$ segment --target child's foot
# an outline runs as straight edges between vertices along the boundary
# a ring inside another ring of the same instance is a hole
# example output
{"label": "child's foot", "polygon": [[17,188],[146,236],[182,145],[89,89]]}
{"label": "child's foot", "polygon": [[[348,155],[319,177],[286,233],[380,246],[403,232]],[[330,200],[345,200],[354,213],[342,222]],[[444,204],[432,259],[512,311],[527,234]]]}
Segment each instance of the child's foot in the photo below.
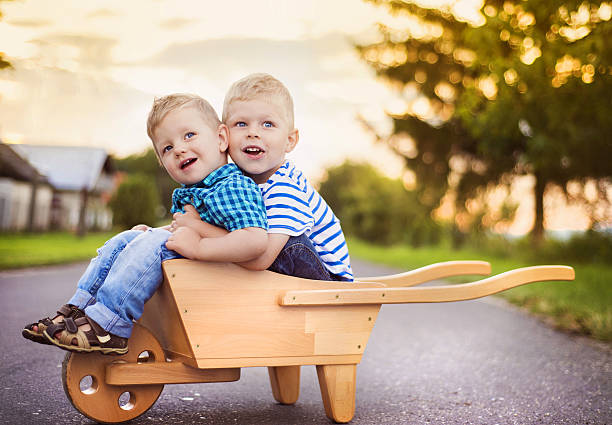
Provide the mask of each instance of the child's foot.
{"label": "child's foot", "polygon": [[61,348],[68,351],[82,353],[99,352],[103,354],[115,354],[120,355],[128,353],[128,339],[109,333],[94,321],[87,316],[77,318],[67,317],[64,321],[48,326],[43,333],[48,342]]}
{"label": "child's foot", "polygon": [[25,338],[38,343],[45,344],[51,344],[44,335],[43,333],[45,329],[53,324],[62,322],[67,317],[71,317],[75,318],[82,317],[85,315],[83,311],[75,306],[70,304],[66,304],[57,309],[57,314],[53,319],[46,317],[34,323],[29,324],[25,326],[22,331],[22,336]]}

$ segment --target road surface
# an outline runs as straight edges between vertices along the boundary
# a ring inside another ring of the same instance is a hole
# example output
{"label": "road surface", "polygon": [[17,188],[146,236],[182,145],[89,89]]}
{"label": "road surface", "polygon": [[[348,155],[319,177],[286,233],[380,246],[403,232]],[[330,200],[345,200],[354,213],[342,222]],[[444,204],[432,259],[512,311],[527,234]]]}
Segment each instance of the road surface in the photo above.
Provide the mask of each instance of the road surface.
{"label": "road surface", "polygon": [[[386,305],[382,307],[357,374],[356,412],[352,424],[612,424],[612,351],[609,346],[559,332],[497,298],[489,297],[479,300],[440,304]],[[20,337],[22,326],[41,317],[66,301],[87,264],[79,264],[0,272],[0,310],[4,319],[0,332],[0,424],[88,424],[92,422],[74,410],[64,394],[61,382],[61,362],[66,353],[54,347],[35,344]],[[314,366],[306,366],[302,368],[301,397],[294,406],[279,406],[272,397],[266,368],[244,368],[240,381],[231,383],[167,385],[155,405],[132,424],[330,424],[324,412]],[[393,271],[362,262],[354,262],[357,275],[385,274]]]}

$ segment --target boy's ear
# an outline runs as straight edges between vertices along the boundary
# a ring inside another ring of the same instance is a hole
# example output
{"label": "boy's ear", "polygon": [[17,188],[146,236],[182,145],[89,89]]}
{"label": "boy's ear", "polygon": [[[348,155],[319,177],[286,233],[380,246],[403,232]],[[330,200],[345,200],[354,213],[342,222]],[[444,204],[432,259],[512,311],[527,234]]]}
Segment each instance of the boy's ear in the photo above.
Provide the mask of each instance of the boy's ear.
{"label": "boy's ear", "polygon": [[288,142],[285,153],[288,153],[292,151],[295,147],[297,144],[299,140],[299,133],[298,129],[294,129],[288,133]]}
{"label": "boy's ear", "polygon": [[227,126],[225,124],[221,123],[218,128],[217,130],[219,139],[219,144],[220,152],[226,152],[228,148],[229,138],[229,130]]}

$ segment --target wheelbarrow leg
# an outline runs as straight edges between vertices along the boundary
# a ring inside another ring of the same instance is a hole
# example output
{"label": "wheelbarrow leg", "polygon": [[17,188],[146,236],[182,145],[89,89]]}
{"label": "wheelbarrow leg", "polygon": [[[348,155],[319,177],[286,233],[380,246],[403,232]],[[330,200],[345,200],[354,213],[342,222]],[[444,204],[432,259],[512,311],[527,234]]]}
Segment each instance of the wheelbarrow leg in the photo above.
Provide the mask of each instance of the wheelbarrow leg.
{"label": "wheelbarrow leg", "polygon": [[289,405],[293,404],[298,400],[300,383],[300,366],[280,366],[278,367],[268,367],[268,369],[273,395],[276,401],[282,404]]}
{"label": "wheelbarrow leg", "polygon": [[356,364],[351,364],[347,365],[316,365],[317,373],[323,401],[326,413],[329,418],[338,423],[347,423],[353,418],[355,407],[356,373]]}

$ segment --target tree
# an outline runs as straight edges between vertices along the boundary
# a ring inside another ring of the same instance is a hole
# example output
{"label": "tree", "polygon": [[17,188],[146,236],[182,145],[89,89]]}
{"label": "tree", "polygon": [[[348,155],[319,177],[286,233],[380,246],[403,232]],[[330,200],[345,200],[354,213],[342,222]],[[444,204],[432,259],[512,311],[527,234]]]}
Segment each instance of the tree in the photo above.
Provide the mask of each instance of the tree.
{"label": "tree", "polygon": [[428,212],[419,204],[414,193],[406,191],[401,181],[384,177],[370,165],[353,163],[348,161],[338,166],[328,169],[326,178],[321,182],[319,191],[341,222],[344,232],[370,242],[381,244],[391,244],[401,242],[407,242],[415,246],[437,242],[440,232],[438,227],[429,218]]}
{"label": "tree", "polygon": [[[11,63],[6,60],[3,52],[1,50],[0,52],[0,69],[9,68],[11,67]],[[3,16],[1,10],[0,11],[0,20]],[[7,0],[0,0],[1,1],[9,1]]]}
{"label": "tree", "polygon": [[[158,199],[161,199],[163,208],[170,205],[172,192],[179,185],[171,179],[159,162],[153,148],[149,148],[143,152],[115,160],[118,170],[131,174],[137,174],[146,175],[150,180],[154,182],[158,195]],[[169,215],[169,209],[167,209],[165,214]]]}
{"label": "tree", "polygon": [[430,208],[436,208],[451,184],[457,211],[465,210],[469,200],[476,199],[493,186],[510,185],[514,176],[531,175],[535,178],[535,221],[532,234],[537,241],[542,237],[544,220],[544,193],[551,184],[559,185],[567,195],[570,183],[596,181],[600,199],[609,202],[605,195],[612,173],[608,160],[612,155],[612,93],[611,6],[605,2],[532,0],[518,1],[485,0],[481,10],[481,21],[478,25],[466,23],[452,13],[451,8],[429,9],[398,0],[372,0],[376,4],[389,8],[392,14],[418,17],[425,35],[411,33],[408,29],[379,25],[381,41],[357,47],[363,58],[404,97],[407,105],[405,113],[390,115],[394,123],[394,135],[388,139],[392,147],[406,158],[407,166],[415,172],[422,201]]}
{"label": "tree", "polygon": [[113,212],[113,223],[123,227],[130,228],[138,224],[146,224],[153,227],[158,219],[157,214],[159,203],[159,199],[155,185],[149,176],[140,174],[130,175],[123,181],[108,204]]}

